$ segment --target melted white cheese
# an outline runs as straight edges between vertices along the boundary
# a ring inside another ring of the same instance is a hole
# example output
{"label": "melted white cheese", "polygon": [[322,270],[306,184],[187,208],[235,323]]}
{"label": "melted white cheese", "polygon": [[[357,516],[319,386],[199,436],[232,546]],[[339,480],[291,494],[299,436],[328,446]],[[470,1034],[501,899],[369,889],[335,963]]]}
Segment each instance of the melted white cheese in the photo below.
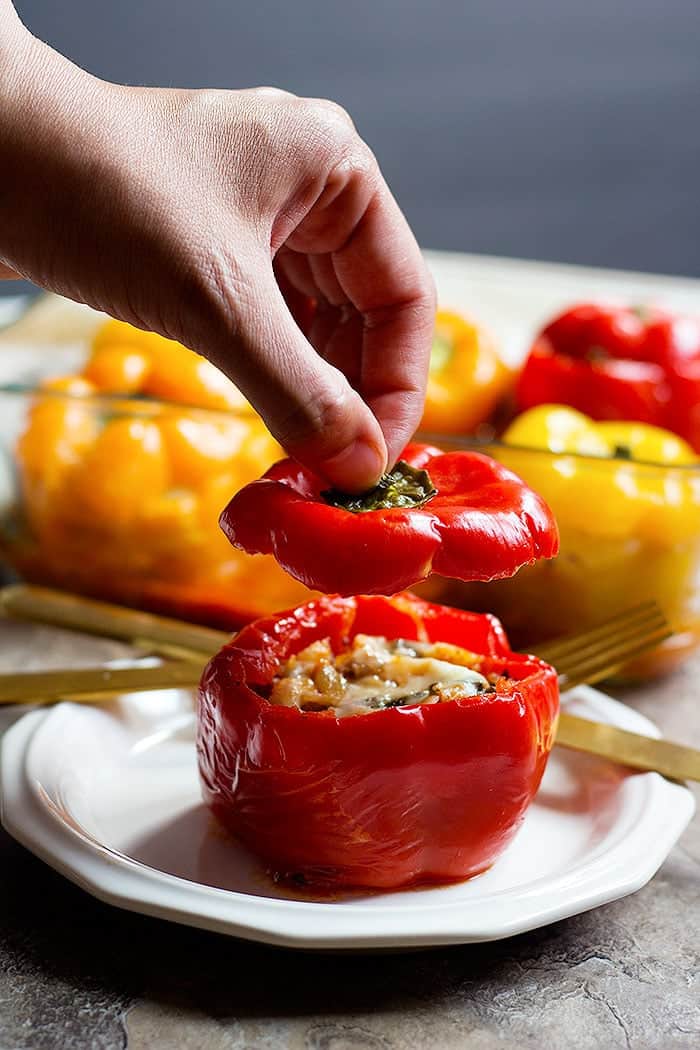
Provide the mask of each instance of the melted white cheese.
{"label": "melted white cheese", "polygon": [[[347,683],[342,703],[381,696],[393,699],[410,696],[424,691],[437,684],[466,683],[475,683],[486,689],[488,682],[480,673],[468,668],[433,658],[420,656],[416,657],[397,655],[389,658],[383,666],[380,673],[359,677]],[[476,693],[482,689],[473,689]]]}
{"label": "melted white cheese", "polygon": [[[367,713],[384,708],[438,703],[448,699],[455,699],[455,690],[448,688],[460,685],[457,695],[474,695],[491,689],[487,679],[472,668],[429,655],[437,647],[427,643],[389,641],[382,637],[358,635],[347,652],[334,657],[327,643],[315,643],[292,659],[277,678],[271,697],[272,702],[298,706],[311,710],[332,709],[337,716]],[[466,654],[454,647],[443,645],[441,655]],[[443,686],[451,695],[441,695]]]}

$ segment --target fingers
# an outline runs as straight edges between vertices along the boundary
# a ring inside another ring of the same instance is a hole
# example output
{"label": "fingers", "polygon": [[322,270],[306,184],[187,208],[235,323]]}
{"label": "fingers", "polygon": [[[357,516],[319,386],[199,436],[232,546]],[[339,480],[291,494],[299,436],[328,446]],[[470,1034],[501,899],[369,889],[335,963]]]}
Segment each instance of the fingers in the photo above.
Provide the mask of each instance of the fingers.
{"label": "fingers", "polygon": [[390,461],[394,462],[415,431],[422,415],[435,313],[434,285],[410,228],[385,183],[369,149],[356,136],[350,147],[345,141],[343,160],[332,167],[326,187],[298,227],[287,237],[285,263],[297,285],[322,296],[331,307],[341,307],[331,321],[321,310],[310,331],[312,342],[326,358],[342,370],[375,414],[383,431]]}
{"label": "fingers", "polygon": [[351,492],[362,491],[376,484],[387,465],[386,445],[379,425],[369,408],[341,372],[318,355],[304,337],[289,311],[273,275],[269,259],[261,257],[249,280],[249,295],[239,299],[239,327],[242,343],[241,351],[234,358],[228,355],[220,363],[264,418],[271,432],[292,456],[327,479],[331,485]]}
{"label": "fingers", "polygon": [[[332,409],[319,415],[334,419],[335,437],[321,439],[347,447],[344,435],[362,424],[376,448],[375,425],[382,435],[382,455],[395,462],[416,428],[422,415],[434,314],[434,292],[423,258],[401,212],[385,184],[372,151],[363,143],[345,112],[337,106],[317,100],[295,100],[286,112],[284,128],[293,127],[291,156],[294,160],[277,183],[269,241],[278,269],[299,293],[315,297],[319,305],[307,334],[323,361],[314,360],[310,344],[296,342],[295,361],[303,362],[308,375],[318,369],[315,380],[342,372],[344,379],[342,400],[352,415],[346,426]],[[287,433],[282,440],[307,462],[317,457],[320,435],[307,444]],[[290,418],[291,429],[314,429],[310,404],[295,408]],[[280,310],[278,338],[283,342],[287,315]],[[358,487],[343,465],[340,470],[348,487]],[[360,410],[352,393],[353,387],[365,403]],[[290,295],[288,304],[296,317],[298,312]],[[290,391],[284,382],[279,390]]]}
{"label": "fingers", "polygon": [[[356,492],[375,484],[390,459],[395,462],[421,417],[434,317],[433,288],[417,244],[381,176],[374,157],[356,133],[346,113],[329,103],[256,94],[252,108],[256,148],[247,159],[245,149],[234,155],[235,165],[244,167],[241,183],[247,190],[234,210],[237,220],[234,236],[238,274],[244,276],[244,295],[235,283],[224,292],[242,350],[233,358],[230,340],[216,338],[218,361],[265,418],[271,431],[291,454],[341,488]],[[273,273],[269,254],[276,256],[276,268],[299,294],[316,299],[319,305],[308,330],[310,344],[294,320],[300,313],[287,289],[287,304]],[[241,229],[248,227],[255,244],[251,257],[244,258]],[[212,346],[199,339],[198,344],[208,355]]]}
{"label": "fingers", "polygon": [[363,332],[362,318],[347,300],[336,278],[331,255],[306,255],[283,248],[275,258],[275,274],[289,309],[298,321],[294,305],[294,292],[312,297],[316,304],[311,323],[302,329],[316,351],[344,374],[354,389],[359,389],[361,377],[361,355]]}
{"label": "fingers", "polygon": [[435,293],[433,283],[416,242],[401,212],[386,186],[381,186],[349,239],[334,257],[335,272],[343,289],[364,320],[361,381],[359,389],[381,425],[386,440],[389,460],[394,461],[417,427],[423,410],[435,312]]}

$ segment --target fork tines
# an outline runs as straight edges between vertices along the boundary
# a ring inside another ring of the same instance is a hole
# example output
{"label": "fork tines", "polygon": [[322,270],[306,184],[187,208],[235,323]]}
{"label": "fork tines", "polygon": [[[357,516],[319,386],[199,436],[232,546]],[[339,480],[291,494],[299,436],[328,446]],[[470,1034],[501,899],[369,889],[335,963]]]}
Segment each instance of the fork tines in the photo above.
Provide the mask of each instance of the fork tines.
{"label": "fork tines", "polygon": [[546,644],[538,648],[538,655],[554,665],[559,674],[561,688],[569,688],[582,682],[594,683],[613,673],[632,658],[648,651],[672,635],[672,630],[662,611],[655,601],[646,601],[610,618],[602,624],[585,632]]}

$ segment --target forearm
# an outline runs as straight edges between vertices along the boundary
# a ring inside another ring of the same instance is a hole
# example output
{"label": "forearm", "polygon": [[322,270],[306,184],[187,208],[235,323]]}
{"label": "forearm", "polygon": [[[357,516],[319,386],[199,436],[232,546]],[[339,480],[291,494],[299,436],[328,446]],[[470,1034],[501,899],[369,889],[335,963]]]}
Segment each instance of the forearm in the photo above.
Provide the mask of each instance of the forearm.
{"label": "forearm", "polygon": [[[23,29],[10,0],[0,0],[0,163],[2,159],[3,127],[2,122],[2,101],[4,89],[4,82],[13,61],[18,36],[22,33]],[[3,263],[2,245],[0,245],[0,280],[17,278],[17,274]],[[0,182],[0,203],[3,195],[2,185]]]}

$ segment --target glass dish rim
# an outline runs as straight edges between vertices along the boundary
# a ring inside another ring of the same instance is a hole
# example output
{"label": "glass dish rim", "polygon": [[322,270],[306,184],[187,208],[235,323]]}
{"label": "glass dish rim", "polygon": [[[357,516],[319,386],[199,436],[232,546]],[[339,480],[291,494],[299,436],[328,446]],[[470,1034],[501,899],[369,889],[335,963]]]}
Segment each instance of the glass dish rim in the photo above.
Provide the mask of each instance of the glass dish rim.
{"label": "glass dish rim", "polygon": [[[434,445],[447,451],[461,450],[486,452],[490,449],[535,455],[544,458],[558,459],[569,458],[592,466],[614,463],[620,467],[647,468],[663,474],[679,472],[687,475],[700,474],[700,456],[696,463],[668,463],[619,457],[606,457],[588,453],[560,451],[535,446],[506,443],[496,436],[480,435],[461,435],[418,431],[415,440]],[[252,407],[246,407],[244,401],[239,408],[217,409],[185,402],[143,397],[126,394],[95,394],[79,395],[64,391],[45,389],[33,382],[0,382],[0,396],[21,397],[48,397],[81,403],[87,406],[103,406],[107,412],[111,407],[115,414],[137,415],[140,411],[145,414],[145,406],[150,406],[154,409],[185,410],[197,416],[224,419],[240,419],[258,415]],[[128,411],[128,405],[133,405],[133,412]],[[118,405],[118,410],[114,411],[114,405]]]}

